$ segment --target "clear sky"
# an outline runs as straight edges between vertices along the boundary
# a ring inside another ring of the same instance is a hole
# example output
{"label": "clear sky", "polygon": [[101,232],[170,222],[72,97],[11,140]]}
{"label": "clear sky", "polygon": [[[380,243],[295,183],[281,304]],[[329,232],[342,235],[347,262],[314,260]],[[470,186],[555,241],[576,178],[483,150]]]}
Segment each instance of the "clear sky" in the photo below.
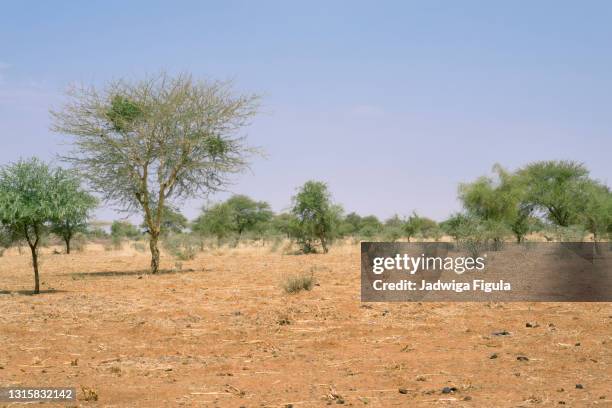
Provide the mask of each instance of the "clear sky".
{"label": "clear sky", "polygon": [[[63,137],[50,132],[48,108],[60,106],[63,93],[70,83],[103,84],[110,79],[121,77],[135,79],[164,70],[171,72],[188,71],[201,78],[233,79],[237,90],[263,94],[263,111],[245,131],[251,144],[262,147],[268,158],[254,161],[250,172],[238,177],[230,191],[269,201],[275,210],[287,209],[297,186],[309,179],[325,180],[345,210],[384,217],[413,211],[441,220],[460,207],[456,199],[457,184],[487,173],[497,161],[511,170],[536,159],[570,159],[584,162],[596,178],[611,184],[612,164],[612,1],[320,1],[185,1],[144,1],[65,2],[6,1],[0,6],[0,164],[35,155],[51,161],[65,149]],[[203,200],[184,203],[184,214],[194,218]],[[96,216],[105,220],[117,217],[109,208],[102,208]]]}

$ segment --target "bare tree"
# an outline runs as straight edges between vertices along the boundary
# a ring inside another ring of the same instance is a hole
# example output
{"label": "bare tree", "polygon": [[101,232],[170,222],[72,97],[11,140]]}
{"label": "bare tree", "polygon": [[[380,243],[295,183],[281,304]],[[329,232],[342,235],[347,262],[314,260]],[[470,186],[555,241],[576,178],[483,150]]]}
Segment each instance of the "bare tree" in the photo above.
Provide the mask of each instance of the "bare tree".
{"label": "bare tree", "polygon": [[159,271],[159,256],[158,242],[161,232],[164,206],[171,200],[189,198],[219,190],[228,183],[228,175],[242,171],[246,167],[248,155],[254,151],[247,147],[243,136],[237,134],[257,112],[258,97],[254,95],[235,95],[229,83],[196,81],[186,74],[173,77],[165,73],[134,83],[119,80],[111,83],[100,91],[92,87],[75,88],[68,93],[69,100],[61,110],[51,112],[54,122],[51,130],[74,136],[74,149],[65,159],[82,173],[94,191],[100,193],[105,201],[118,204],[127,211],[142,210],[150,237],[151,269],[153,274]]}

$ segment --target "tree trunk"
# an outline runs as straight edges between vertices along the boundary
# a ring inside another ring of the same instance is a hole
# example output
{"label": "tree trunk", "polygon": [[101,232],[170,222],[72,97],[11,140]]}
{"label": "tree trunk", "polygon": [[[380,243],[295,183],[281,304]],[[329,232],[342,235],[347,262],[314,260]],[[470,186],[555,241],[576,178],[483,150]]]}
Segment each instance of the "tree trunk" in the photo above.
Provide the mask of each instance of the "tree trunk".
{"label": "tree trunk", "polygon": [[68,238],[65,238],[66,250],[66,254],[70,254],[70,248],[71,250],[70,244],[70,240],[71,242],[70,238],[66,237]]}
{"label": "tree trunk", "polygon": [[37,249],[36,246],[30,245],[30,247],[32,255],[32,260],[34,272],[35,284],[34,293],[39,295],[40,291],[39,280],[38,259]]}
{"label": "tree trunk", "polygon": [[160,252],[158,246],[159,233],[150,232],[150,240],[151,262],[151,273],[155,274],[159,272],[160,256]]}
{"label": "tree trunk", "polygon": [[322,237],[320,239],[321,243],[324,253],[328,253],[328,249],[326,239]]}

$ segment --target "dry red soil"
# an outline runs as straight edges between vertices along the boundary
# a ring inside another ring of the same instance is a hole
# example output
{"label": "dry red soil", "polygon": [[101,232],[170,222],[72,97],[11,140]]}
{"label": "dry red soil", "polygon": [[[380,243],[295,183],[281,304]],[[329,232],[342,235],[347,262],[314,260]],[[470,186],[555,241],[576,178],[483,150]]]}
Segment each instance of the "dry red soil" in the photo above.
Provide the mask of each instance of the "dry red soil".
{"label": "dry red soil", "polygon": [[[360,303],[358,246],[335,247],[328,255],[290,256],[264,248],[210,250],[179,266],[167,255],[162,263],[167,273],[147,276],[148,255],[131,249],[110,252],[91,245],[85,252],[68,255],[52,255],[48,249],[43,256],[41,277],[44,294],[29,296],[33,279],[28,254],[10,250],[0,260],[0,386],[76,386],[79,399],[71,406],[90,407],[310,407],[333,405],[388,407],[527,407],[548,406],[587,407],[612,405],[612,303],[577,304],[573,303]],[[318,284],[310,291],[286,295],[281,286],[286,276],[312,272]],[[98,396],[98,401],[86,401],[82,386]]]}

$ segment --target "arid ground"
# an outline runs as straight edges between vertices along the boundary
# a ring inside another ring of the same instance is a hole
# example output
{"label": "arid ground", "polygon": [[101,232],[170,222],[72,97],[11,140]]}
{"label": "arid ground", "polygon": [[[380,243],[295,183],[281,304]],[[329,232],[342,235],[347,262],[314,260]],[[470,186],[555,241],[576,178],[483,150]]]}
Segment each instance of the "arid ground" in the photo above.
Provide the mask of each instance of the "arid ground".
{"label": "arid ground", "polygon": [[[41,277],[43,294],[30,296],[33,280],[28,253],[10,249],[0,260],[0,386],[76,386],[79,399],[72,407],[314,407],[330,405],[389,407],[521,407],[554,406],[579,407],[612,406],[612,304],[540,303],[361,303],[359,289],[359,245],[338,246],[326,255],[290,256],[266,247],[211,250],[179,265],[169,256],[164,256],[165,274],[147,275],[148,255],[130,248],[109,252],[93,244],[82,253],[54,255],[47,248],[43,256]],[[311,290],[287,295],[281,287],[285,276],[312,272],[318,284]]]}

